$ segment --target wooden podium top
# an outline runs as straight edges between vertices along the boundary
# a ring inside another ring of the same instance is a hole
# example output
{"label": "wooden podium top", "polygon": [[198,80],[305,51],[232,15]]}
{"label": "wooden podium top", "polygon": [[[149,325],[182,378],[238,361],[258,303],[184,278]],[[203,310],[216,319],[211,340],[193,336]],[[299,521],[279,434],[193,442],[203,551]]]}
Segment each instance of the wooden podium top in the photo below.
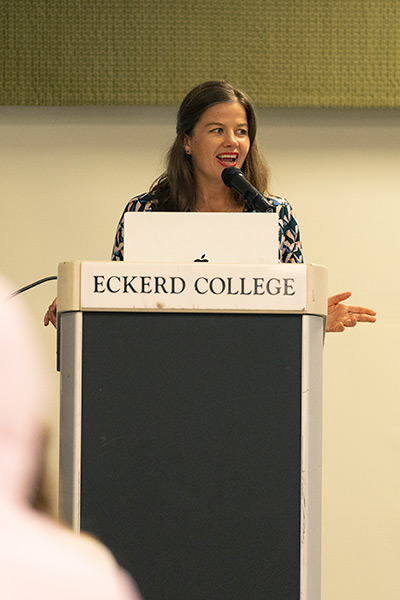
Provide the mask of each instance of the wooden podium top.
{"label": "wooden podium top", "polygon": [[58,313],[77,311],[128,311],[203,312],[224,312],[295,313],[327,316],[327,270],[324,266],[312,264],[231,265],[202,262],[183,264],[148,264],[128,262],[91,262],[75,261],[60,263],[58,267]]}

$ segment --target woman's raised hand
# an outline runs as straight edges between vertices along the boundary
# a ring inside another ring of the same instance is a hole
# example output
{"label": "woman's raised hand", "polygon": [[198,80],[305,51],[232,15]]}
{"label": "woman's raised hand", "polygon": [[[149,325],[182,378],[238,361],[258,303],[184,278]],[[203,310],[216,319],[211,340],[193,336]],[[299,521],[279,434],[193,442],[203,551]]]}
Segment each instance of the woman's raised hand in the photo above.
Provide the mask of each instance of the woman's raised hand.
{"label": "woman's raised hand", "polygon": [[343,304],[343,301],[348,299],[351,295],[351,292],[345,292],[334,295],[328,298],[328,311],[326,327],[326,332],[343,332],[346,327],[354,327],[359,322],[363,322],[374,323],[376,320],[376,312],[373,310],[365,307]]}

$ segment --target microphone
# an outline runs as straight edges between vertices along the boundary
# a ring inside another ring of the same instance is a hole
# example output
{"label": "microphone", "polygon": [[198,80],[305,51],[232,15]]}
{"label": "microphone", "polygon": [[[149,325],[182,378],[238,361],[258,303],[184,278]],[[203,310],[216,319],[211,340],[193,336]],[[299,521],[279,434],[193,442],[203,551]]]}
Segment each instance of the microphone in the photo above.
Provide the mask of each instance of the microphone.
{"label": "microphone", "polygon": [[244,176],[243,172],[239,169],[235,167],[226,167],[222,172],[221,176],[223,181],[226,186],[234,190],[243,196],[246,204],[251,210],[255,210],[261,212],[275,212],[273,207],[272,207],[265,198]]}

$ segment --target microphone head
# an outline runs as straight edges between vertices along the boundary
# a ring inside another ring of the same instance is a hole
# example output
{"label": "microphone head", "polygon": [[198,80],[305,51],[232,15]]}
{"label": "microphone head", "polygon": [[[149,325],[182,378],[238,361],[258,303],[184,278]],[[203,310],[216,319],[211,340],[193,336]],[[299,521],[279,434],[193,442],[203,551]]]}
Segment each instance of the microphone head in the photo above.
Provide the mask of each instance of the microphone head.
{"label": "microphone head", "polygon": [[242,176],[243,178],[243,174],[241,170],[235,167],[227,167],[222,171],[221,176],[223,181],[226,186],[232,188],[232,183],[238,176]]}
{"label": "microphone head", "polygon": [[242,195],[246,205],[252,210],[263,212],[271,212],[275,211],[263,196],[245,177],[242,171],[235,167],[227,167],[222,171],[221,176],[223,181],[226,186],[232,189],[239,194]]}

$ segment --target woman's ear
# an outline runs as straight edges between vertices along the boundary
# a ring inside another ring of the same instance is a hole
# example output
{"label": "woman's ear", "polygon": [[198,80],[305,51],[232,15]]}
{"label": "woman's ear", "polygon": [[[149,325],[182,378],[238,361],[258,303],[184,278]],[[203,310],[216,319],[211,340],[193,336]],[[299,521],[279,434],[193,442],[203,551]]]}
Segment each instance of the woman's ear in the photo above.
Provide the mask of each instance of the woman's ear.
{"label": "woman's ear", "polygon": [[186,154],[190,155],[191,153],[191,142],[190,138],[186,133],[184,136],[183,142],[183,146]]}

